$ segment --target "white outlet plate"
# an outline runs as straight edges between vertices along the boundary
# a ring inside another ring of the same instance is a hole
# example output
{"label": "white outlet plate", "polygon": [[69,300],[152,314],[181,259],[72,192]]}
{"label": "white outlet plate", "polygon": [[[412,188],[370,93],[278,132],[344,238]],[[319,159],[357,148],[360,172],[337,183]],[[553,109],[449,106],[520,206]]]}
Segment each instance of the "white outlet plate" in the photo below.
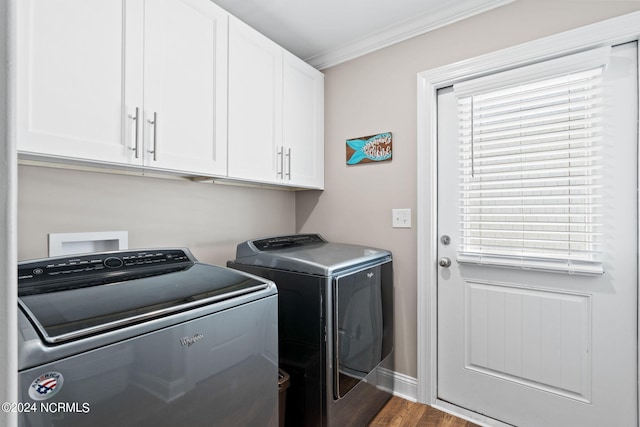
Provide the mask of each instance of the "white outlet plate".
{"label": "white outlet plate", "polygon": [[392,228],[411,228],[411,209],[392,209]]}

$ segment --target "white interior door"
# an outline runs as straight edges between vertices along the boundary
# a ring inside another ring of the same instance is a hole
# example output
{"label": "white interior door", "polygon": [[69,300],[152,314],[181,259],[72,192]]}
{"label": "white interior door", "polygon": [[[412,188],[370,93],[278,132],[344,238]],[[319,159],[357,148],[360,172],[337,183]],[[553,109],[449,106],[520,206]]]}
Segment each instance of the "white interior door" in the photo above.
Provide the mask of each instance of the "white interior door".
{"label": "white interior door", "polygon": [[458,102],[452,88],[440,89],[438,99],[438,258],[445,264],[451,259],[451,266],[438,266],[438,330],[437,391],[439,399],[504,422],[519,426],[637,426],[638,383],[637,360],[638,213],[637,208],[638,159],[637,142],[638,99],[637,44],[627,44],[612,48],[609,66],[603,73],[604,115],[601,161],[601,237],[604,274],[584,275],[458,262],[461,238],[459,221],[461,217]]}

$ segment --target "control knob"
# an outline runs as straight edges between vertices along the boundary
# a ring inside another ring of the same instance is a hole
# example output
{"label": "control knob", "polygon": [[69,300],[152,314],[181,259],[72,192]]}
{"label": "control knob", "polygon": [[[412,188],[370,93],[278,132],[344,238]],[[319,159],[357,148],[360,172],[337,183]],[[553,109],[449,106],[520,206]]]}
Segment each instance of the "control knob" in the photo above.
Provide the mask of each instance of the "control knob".
{"label": "control knob", "polygon": [[122,259],[121,259],[117,257],[109,257],[104,260],[104,265],[108,268],[118,268],[122,267],[123,263]]}

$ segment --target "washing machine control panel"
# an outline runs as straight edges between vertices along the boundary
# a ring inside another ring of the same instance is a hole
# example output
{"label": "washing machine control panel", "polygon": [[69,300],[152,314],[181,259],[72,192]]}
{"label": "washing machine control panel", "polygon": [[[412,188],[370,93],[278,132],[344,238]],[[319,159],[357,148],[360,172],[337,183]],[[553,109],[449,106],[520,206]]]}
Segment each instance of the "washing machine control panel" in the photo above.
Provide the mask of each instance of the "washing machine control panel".
{"label": "washing machine control panel", "polygon": [[181,266],[185,264],[192,264],[196,261],[187,249],[155,249],[153,250],[108,252],[69,256],[22,262],[18,264],[18,285],[19,295],[28,292],[33,292],[36,287],[60,280],[78,280],[85,281],[94,280],[100,276],[116,274],[120,276],[131,274],[137,274],[143,269],[149,269]]}

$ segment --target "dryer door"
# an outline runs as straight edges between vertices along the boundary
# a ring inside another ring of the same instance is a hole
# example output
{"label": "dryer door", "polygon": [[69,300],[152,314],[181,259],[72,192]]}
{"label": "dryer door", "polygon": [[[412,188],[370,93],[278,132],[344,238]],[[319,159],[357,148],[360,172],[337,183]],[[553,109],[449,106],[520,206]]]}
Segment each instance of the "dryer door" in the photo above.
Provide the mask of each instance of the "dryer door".
{"label": "dryer door", "polygon": [[338,368],[334,372],[334,399],[341,398],[371,372],[392,351],[393,341],[392,290],[393,286],[392,263],[389,261],[334,278],[334,366]]}

